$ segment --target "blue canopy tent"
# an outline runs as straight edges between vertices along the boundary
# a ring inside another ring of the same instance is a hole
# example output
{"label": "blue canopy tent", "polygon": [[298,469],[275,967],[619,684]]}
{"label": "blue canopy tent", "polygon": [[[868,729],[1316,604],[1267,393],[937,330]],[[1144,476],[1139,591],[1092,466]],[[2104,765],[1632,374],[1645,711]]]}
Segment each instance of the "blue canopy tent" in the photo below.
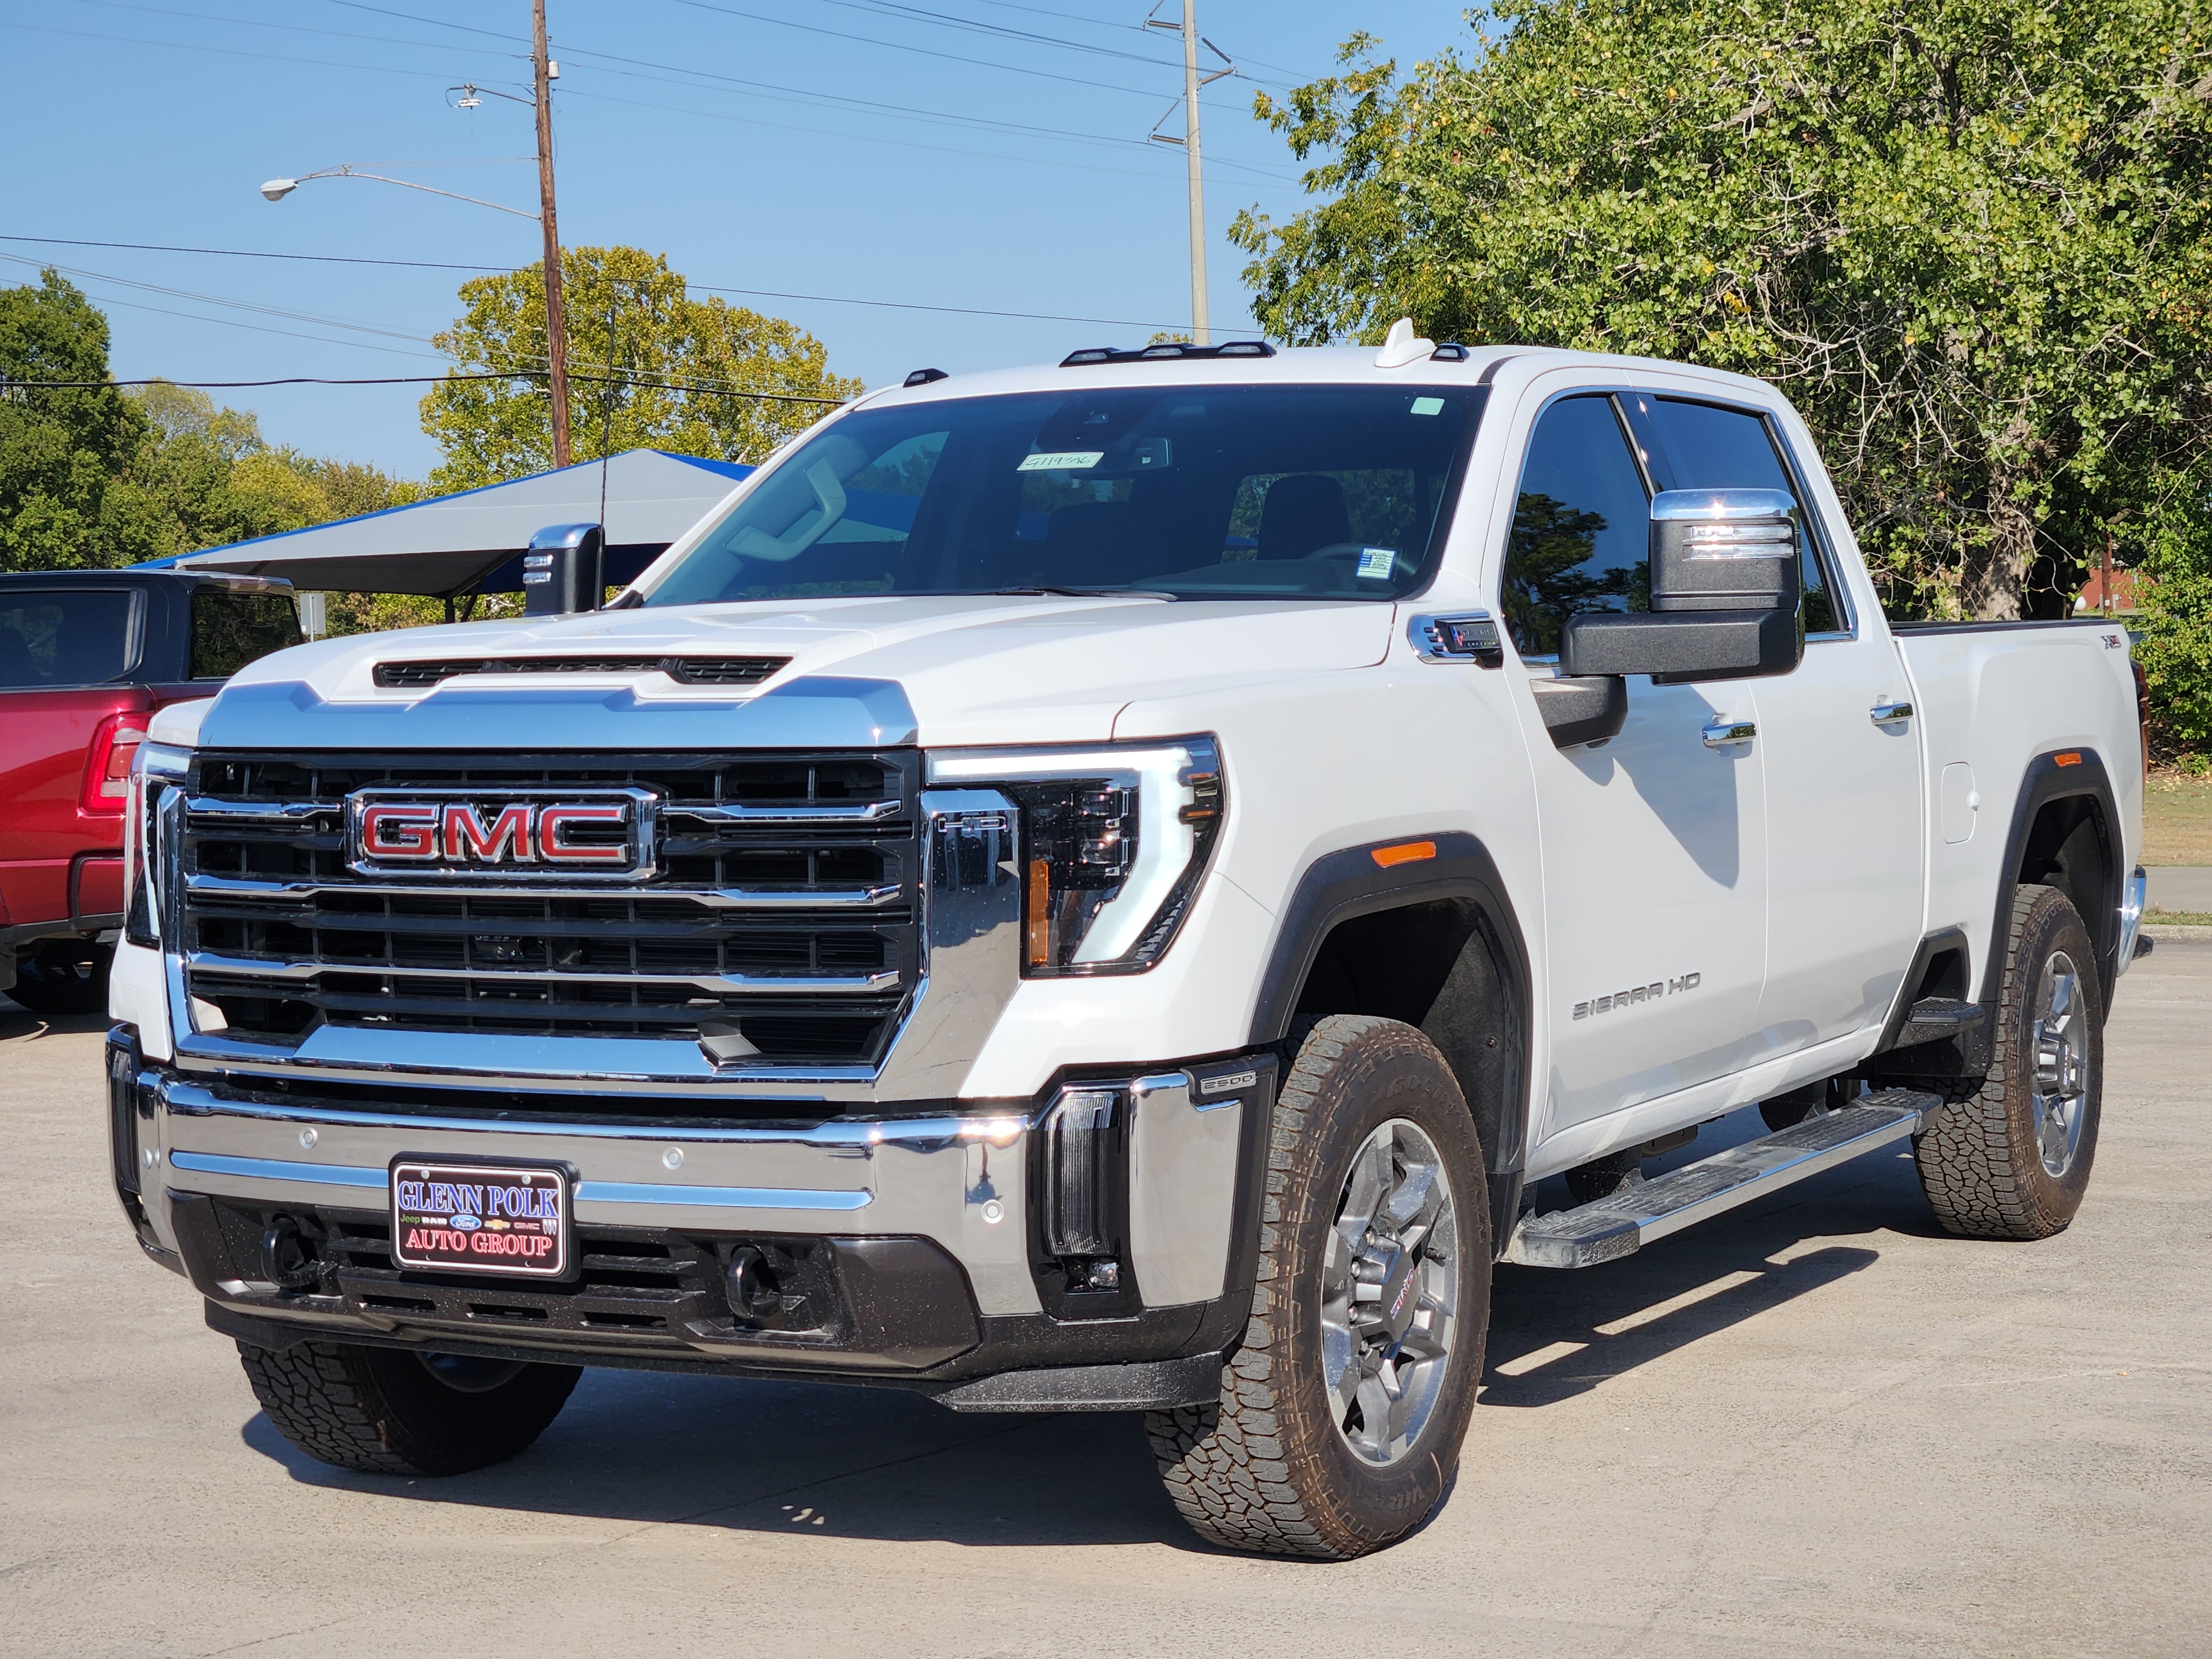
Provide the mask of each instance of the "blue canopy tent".
{"label": "blue canopy tent", "polygon": [[605,578],[611,586],[628,584],[670,544],[706,516],[754,469],[744,465],[639,448],[611,457],[364,515],[154,562],[158,567],[282,577],[299,590],[420,594],[453,600],[471,594],[521,591],[522,554],[537,530],[557,523],[603,523],[605,536]]}

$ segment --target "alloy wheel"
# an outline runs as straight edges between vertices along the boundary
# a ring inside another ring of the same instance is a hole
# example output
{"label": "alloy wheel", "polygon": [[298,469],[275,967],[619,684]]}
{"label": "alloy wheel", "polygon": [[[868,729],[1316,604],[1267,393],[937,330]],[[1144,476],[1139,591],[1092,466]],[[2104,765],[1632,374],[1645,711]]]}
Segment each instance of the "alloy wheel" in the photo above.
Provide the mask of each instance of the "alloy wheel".
{"label": "alloy wheel", "polygon": [[1437,1402],[1449,1359],[1457,1304],[1459,1266],[1453,1194],[1436,1146],[1414,1123],[1398,1118],[1377,1127],[1356,1153],[1340,1194],[1322,1271],[1322,1360],[1333,1419],[1351,1450],[1371,1464],[1394,1464],[1417,1442]]}
{"label": "alloy wheel", "polygon": [[2087,1112],[2089,1077],[2084,1040],[2084,1014],[2078,970],[2068,952],[2053,951],[2042,968],[2037,989],[2033,1026],[2032,1121],[2040,1160],[2051,1177],[2063,1177],[2071,1166],[2078,1150]]}

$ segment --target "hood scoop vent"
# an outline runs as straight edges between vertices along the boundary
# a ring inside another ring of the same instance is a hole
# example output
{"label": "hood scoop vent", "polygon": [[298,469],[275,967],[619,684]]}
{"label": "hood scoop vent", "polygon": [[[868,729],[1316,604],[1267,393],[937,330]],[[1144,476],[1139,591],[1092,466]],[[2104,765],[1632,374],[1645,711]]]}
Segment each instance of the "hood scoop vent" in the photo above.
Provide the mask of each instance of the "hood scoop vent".
{"label": "hood scoop vent", "polygon": [[431,659],[378,663],[374,671],[374,684],[383,689],[422,689],[453,678],[477,674],[634,673],[659,671],[680,684],[721,686],[749,686],[762,683],[789,664],[788,656],[690,656],[628,654],[593,656],[580,655]]}

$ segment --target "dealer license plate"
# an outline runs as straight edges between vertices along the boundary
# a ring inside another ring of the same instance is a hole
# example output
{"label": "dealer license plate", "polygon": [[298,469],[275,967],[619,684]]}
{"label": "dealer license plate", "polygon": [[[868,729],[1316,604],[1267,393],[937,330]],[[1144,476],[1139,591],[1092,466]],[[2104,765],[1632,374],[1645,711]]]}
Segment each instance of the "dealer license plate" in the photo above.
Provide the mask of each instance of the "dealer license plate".
{"label": "dealer license plate", "polygon": [[392,1259],[403,1268],[554,1279],[568,1273],[571,1250],[569,1216],[570,1183],[567,1171],[556,1166],[431,1161],[402,1156],[390,1166]]}

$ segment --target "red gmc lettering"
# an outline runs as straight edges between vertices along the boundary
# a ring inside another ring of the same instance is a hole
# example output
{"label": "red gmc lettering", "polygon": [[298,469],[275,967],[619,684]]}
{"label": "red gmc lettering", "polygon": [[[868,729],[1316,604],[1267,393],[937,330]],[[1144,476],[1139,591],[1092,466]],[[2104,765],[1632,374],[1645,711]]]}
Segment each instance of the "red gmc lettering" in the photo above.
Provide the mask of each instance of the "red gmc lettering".
{"label": "red gmc lettering", "polygon": [[362,811],[361,835],[363,854],[376,858],[404,860],[434,861],[439,858],[438,810],[434,805],[379,803],[364,805]]}
{"label": "red gmc lettering", "polygon": [[627,809],[619,804],[586,805],[548,805],[538,812],[538,854],[547,861],[576,863],[626,863],[631,854],[623,845],[570,846],[562,838],[562,832],[569,824],[622,823]]}
{"label": "red gmc lettering", "polygon": [[444,855],[449,861],[491,863],[534,860],[530,821],[531,809],[524,804],[511,804],[501,809],[488,830],[473,805],[451,802],[444,806],[441,826]]}

